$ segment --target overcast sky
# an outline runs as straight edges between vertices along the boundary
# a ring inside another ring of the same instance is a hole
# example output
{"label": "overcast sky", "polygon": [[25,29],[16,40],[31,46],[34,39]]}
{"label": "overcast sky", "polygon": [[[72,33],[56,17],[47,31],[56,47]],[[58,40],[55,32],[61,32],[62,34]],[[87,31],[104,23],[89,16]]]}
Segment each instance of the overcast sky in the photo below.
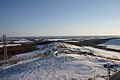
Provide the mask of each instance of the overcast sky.
{"label": "overcast sky", "polygon": [[119,35],[120,33],[120,0],[0,0],[0,37],[2,34],[6,34],[9,36],[67,36],[93,35]]}

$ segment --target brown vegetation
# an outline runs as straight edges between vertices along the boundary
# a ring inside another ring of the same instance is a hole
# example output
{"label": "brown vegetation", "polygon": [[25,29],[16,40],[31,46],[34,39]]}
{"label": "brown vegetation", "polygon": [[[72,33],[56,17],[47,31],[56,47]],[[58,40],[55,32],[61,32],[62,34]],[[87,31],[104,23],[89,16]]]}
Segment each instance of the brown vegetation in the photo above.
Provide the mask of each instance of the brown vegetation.
{"label": "brown vegetation", "polygon": [[[32,51],[38,49],[32,45],[23,45],[21,46],[15,46],[7,47],[8,56],[9,58],[14,55],[23,53]],[[0,60],[2,60],[4,55],[3,48],[0,48]]]}

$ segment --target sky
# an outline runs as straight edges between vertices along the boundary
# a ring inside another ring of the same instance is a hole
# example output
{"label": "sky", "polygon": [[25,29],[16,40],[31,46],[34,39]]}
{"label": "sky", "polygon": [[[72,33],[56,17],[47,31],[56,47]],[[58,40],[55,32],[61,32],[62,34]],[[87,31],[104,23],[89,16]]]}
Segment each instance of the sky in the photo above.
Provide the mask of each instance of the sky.
{"label": "sky", "polygon": [[0,0],[0,37],[2,34],[6,34],[9,36],[72,36],[91,35],[119,35],[120,33],[120,0]]}

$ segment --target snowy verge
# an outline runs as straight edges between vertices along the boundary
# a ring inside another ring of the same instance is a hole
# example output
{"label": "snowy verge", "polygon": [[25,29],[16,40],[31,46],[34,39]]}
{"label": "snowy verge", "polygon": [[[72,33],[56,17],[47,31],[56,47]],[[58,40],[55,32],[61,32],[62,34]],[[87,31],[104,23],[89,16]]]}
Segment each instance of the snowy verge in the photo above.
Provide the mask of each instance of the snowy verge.
{"label": "snowy verge", "polygon": [[84,47],[88,49],[89,49],[95,52],[94,53],[94,54],[100,56],[106,57],[107,58],[116,59],[120,60],[120,53],[119,52],[109,51],[105,50],[92,47],[88,46]]}
{"label": "snowy verge", "polygon": [[107,48],[111,49],[120,50],[120,39],[112,39],[114,40],[110,40],[102,44],[97,45],[99,46],[105,46]]}

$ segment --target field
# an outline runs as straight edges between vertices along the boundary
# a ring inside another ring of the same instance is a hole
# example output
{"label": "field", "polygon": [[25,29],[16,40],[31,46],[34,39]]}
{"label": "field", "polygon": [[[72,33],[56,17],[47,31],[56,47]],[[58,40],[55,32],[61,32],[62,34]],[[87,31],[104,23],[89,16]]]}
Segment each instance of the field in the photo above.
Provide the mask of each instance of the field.
{"label": "field", "polygon": [[[17,46],[7,47],[8,57],[10,58],[12,56],[23,53],[32,51],[38,49],[36,48],[32,45],[23,45],[21,46]],[[0,48],[0,60],[3,60],[4,59],[3,55],[4,57],[3,52],[4,54],[3,49],[4,48]]]}
{"label": "field", "polygon": [[[95,46],[99,46],[99,44],[103,44],[115,39],[117,38],[108,38],[106,39],[92,39],[81,41],[81,39],[77,40],[79,39],[73,41],[73,38],[71,41],[67,39],[50,39],[43,41],[45,40],[35,42],[35,44],[31,46],[25,46],[24,47],[22,50],[23,52],[22,52],[13,54],[8,60],[10,62],[5,65],[1,65],[0,70],[0,79],[3,80],[91,80],[89,79],[98,80],[105,80],[108,78],[107,73],[108,73],[106,68],[104,68],[104,65],[109,63],[110,64],[117,66],[111,70],[111,75],[120,69],[120,59],[119,52],[115,51],[108,50],[95,47]],[[13,49],[17,51],[19,51],[17,46],[14,46]],[[31,52],[31,47],[33,48],[34,45],[35,49],[34,51],[34,48]],[[28,51],[23,51],[26,50],[27,50],[28,47]],[[3,61],[2,59],[1,62]]]}

